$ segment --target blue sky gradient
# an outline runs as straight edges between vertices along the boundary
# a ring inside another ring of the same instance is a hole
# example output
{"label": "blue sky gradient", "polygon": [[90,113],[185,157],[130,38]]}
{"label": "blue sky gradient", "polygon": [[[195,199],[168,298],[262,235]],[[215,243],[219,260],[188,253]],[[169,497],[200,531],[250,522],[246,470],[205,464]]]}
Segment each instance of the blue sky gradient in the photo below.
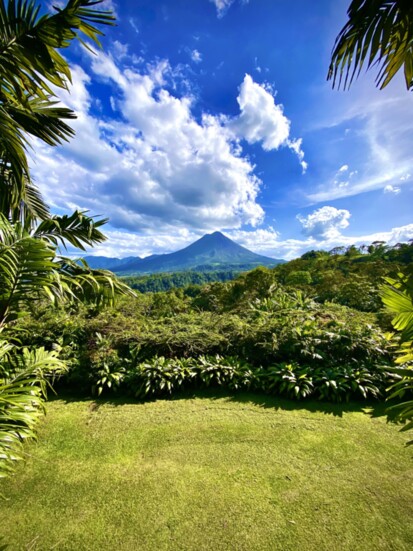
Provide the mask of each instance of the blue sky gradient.
{"label": "blue sky gradient", "polygon": [[374,88],[374,72],[363,73],[348,92],[333,90],[326,77],[334,39],[345,22],[348,0],[298,0],[293,4],[284,0],[143,0],[105,1],[104,5],[117,13],[117,27],[105,29],[104,50],[93,56],[79,46],[67,53],[73,69],[73,84],[69,94],[59,92],[62,102],[76,111],[76,136],[69,144],[53,149],[36,142],[32,160],[33,176],[57,214],[79,208],[111,219],[105,230],[110,239],[92,252],[112,256],[141,256],[178,250],[208,232],[219,230],[241,244],[257,252],[279,258],[293,258],[310,249],[330,249],[339,245],[360,244],[382,239],[391,243],[413,239],[413,154],[413,95],[406,90],[400,74],[383,92]]}

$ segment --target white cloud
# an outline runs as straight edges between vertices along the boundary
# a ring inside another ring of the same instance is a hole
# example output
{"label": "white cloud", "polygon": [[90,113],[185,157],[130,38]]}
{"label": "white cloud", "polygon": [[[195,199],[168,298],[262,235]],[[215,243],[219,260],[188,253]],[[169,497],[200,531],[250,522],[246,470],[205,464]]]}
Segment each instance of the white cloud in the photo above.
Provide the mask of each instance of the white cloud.
{"label": "white cloud", "polygon": [[[383,241],[390,245],[394,245],[400,242],[406,242],[413,238],[413,224],[409,224],[404,226],[393,228],[389,231],[377,232],[372,234],[347,236],[342,235],[340,231],[328,232],[320,240],[320,235],[310,236],[302,240],[298,239],[282,239],[280,234],[272,228],[254,230],[249,232],[237,230],[226,233],[233,240],[255,252],[269,256],[273,258],[283,258],[287,260],[299,257],[305,252],[312,249],[319,250],[330,250],[338,246],[344,246],[368,244],[378,241]],[[342,226],[341,229],[348,226]]]}
{"label": "white cloud", "polygon": [[279,240],[279,232],[272,227],[260,228],[252,231],[238,230],[232,230],[225,233],[227,236],[239,244],[255,252],[265,255],[273,253],[275,247]]}
{"label": "white cloud", "polygon": [[297,155],[304,172],[307,168],[307,164],[304,160],[304,153],[301,148],[302,139],[290,139],[290,121],[284,114],[282,105],[276,104],[272,91],[267,87],[254,82],[251,76],[246,73],[237,98],[240,109],[240,115],[232,120],[229,125],[235,135],[251,144],[261,142],[265,151],[276,150],[283,146],[288,147]]}
{"label": "white cloud", "polygon": [[138,25],[137,20],[134,18],[132,17],[128,19],[128,21],[131,26],[137,35],[140,31]]}
{"label": "white cloud", "polygon": [[200,52],[196,49],[192,50],[194,51],[191,51],[191,59],[196,63],[200,63],[202,60],[202,56]]}
{"label": "white cloud", "polygon": [[383,190],[385,194],[386,193],[392,193],[396,195],[400,193],[401,189],[400,187],[395,186],[388,184],[390,185],[386,185]]}
{"label": "white cloud", "polygon": [[198,239],[202,235],[189,231],[184,228],[176,228],[172,234],[170,231],[160,231],[155,234],[138,234],[131,232],[113,230],[103,231],[109,240],[96,246],[89,253],[98,256],[103,256],[119,258],[123,258],[129,256],[138,256],[142,258],[154,254],[163,254],[173,252],[187,246],[191,243]]}
{"label": "white cloud", "polygon": [[[411,145],[413,137],[413,127],[411,118],[405,115],[413,110],[413,95],[406,91],[401,79],[382,90],[376,90],[373,83],[367,77],[358,81],[349,93],[337,95],[326,89],[321,91],[320,112],[313,111],[313,119],[320,122],[312,130],[333,129],[335,134],[342,128],[342,137],[339,148],[343,151],[347,149],[353,154],[356,142],[359,154],[357,173],[347,186],[332,186],[332,178],[327,176],[317,189],[306,195],[312,203],[329,201],[340,198],[348,197],[375,190],[380,190],[398,180],[402,186],[412,180],[405,176],[413,173],[413,158],[411,154]],[[349,122],[353,128],[351,132],[347,132]],[[326,155],[331,154],[326,144]],[[343,170],[343,174],[348,172]]]}
{"label": "white cloud", "polygon": [[349,170],[349,166],[346,164],[344,165],[343,165],[339,168],[339,172],[341,173],[345,172]]}
{"label": "white cloud", "polygon": [[250,143],[262,142],[263,149],[267,151],[277,149],[281,146],[286,144],[289,137],[290,129],[290,122],[283,112],[283,107],[275,103],[274,98],[271,93],[262,86],[254,82],[251,76],[246,74],[243,82],[240,87],[240,92],[237,98],[241,113],[239,117],[234,121],[233,126],[239,136],[243,137]]}
{"label": "white cloud", "polygon": [[[196,233],[224,228],[234,229],[246,224],[256,227],[264,219],[264,212],[257,199],[262,181],[254,174],[254,165],[243,153],[239,140],[244,136],[249,142],[261,141],[265,150],[288,146],[297,155],[302,167],[306,168],[300,139],[294,140],[289,137],[290,123],[268,89],[257,84],[247,75],[242,83],[239,96],[240,116],[231,118],[221,115],[202,114],[200,118],[193,117],[193,97],[184,93],[178,94],[176,84],[181,76],[165,59],[145,67],[129,65],[122,71],[112,55],[100,53],[90,57],[91,69],[88,74],[79,67],[73,66],[73,85],[70,94],[59,92],[62,102],[74,109],[78,116],[73,125],[78,135],[71,142],[53,150],[41,143],[37,144],[33,165],[33,175],[54,208],[70,210],[73,205],[109,217],[113,228],[144,232],[162,227],[173,228],[187,227]],[[93,101],[87,89],[92,79],[97,77],[111,87],[109,98],[114,115],[112,119],[100,120],[92,114]],[[112,47],[115,54],[129,60],[128,47],[116,42]]]}
{"label": "white cloud", "polygon": [[298,138],[300,139],[292,140],[288,140],[287,143],[288,147],[293,150],[296,154],[300,162],[302,169],[303,173],[305,173],[308,167],[308,163],[304,160],[304,153],[301,147],[302,143],[302,138]]}
{"label": "white cloud", "polygon": [[172,70],[167,62],[161,62],[142,73],[130,68],[121,72],[111,57],[100,53],[92,58],[92,71],[115,87],[116,100],[111,102],[113,108],[120,110],[123,119],[100,121],[91,115],[91,99],[87,90],[90,76],[77,67],[73,72],[73,95],[64,95],[63,102],[75,108],[79,118],[73,124],[77,132],[76,139],[53,151],[42,144],[36,145],[36,155],[33,165],[33,174],[50,202],[60,209],[70,209],[72,205],[109,216],[113,227],[140,231],[188,227],[195,231],[206,231],[222,228],[237,228],[244,224],[258,225],[265,214],[256,199],[261,181],[253,173],[253,167],[225,125],[227,121],[221,116],[204,115],[199,121],[191,113],[192,100],[189,96],[175,97],[164,87],[166,80],[171,78]]}
{"label": "white cloud", "polygon": [[297,218],[302,224],[304,234],[317,240],[329,240],[334,239],[340,236],[340,230],[349,227],[349,219],[351,215],[349,211],[344,209],[336,209],[335,207],[325,206],[304,217],[298,214]]}
{"label": "white cloud", "polygon": [[405,167],[401,167],[399,169],[394,168],[392,172],[379,173],[369,177],[359,177],[354,179],[351,185],[343,185],[343,181],[339,183],[342,185],[332,185],[331,183],[327,186],[322,186],[320,190],[307,195],[307,198],[313,203],[323,202],[356,195],[370,191],[381,189],[395,181],[396,179],[400,179],[401,185],[408,182],[401,180],[401,176],[405,173]]}
{"label": "white cloud", "polygon": [[218,18],[222,18],[226,13],[230,6],[233,4],[234,0],[208,0],[211,2],[215,4]]}

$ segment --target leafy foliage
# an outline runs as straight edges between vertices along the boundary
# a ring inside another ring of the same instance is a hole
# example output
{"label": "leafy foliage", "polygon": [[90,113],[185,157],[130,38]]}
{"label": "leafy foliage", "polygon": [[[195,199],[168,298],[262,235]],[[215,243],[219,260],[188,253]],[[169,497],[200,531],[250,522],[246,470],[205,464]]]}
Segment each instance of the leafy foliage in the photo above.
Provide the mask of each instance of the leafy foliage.
{"label": "leafy foliage", "polygon": [[[294,397],[316,396],[323,399],[338,401],[357,396],[361,398],[379,397],[391,380],[378,368],[388,364],[391,358],[391,348],[384,334],[375,323],[374,315],[360,312],[335,304],[319,304],[299,290],[288,289],[272,284],[268,290],[261,289],[262,299],[256,298],[242,308],[234,304],[234,312],[225,311],[221,313],[194,310],[195,298],[178,296],[171,292],[154,295],[139,295],[133,300],[125,299],[113,307],[97,313],[85,308],[70,312],[70,318],[64,311],[37,313],[37,321],[32,318],[18,322],[20,337],[27,344],[36,345],[43,343],[64,345],[65,358],[71,368],[61,383],[75,391],[100,393],[115,390],[121,393],[130,393],[140,398],[171,394],[177,390],[190,387],[221,386],[229,389],[252,388]],[[165,309],[172,294],[176,302],[169,311]]]}
{"label": "leafy foliage", "polygon": [[35,438],[35,428],[43,411],[43,400],[46,394],[47,377],[60,375],[65,369],[64,363],[58,359],[56,350],[48,352],[41,348],[30,350],[26,348],[19,350],[3,340],[0,344],[0,478],[9,475],[14,469],[16,462],[23,459],[22,443],[29,438]]}
{"label": "leafy foliage", "polygon": [[404,0],[352,0],[348,12],[349,19],[337,37],[327,78],[333,80],[333,86],[349,88],[354,78],[358,76],[365,63],[368,69],[377,64],[378,72],[376,83],[380,88],[384,88],[393,78],[398,71],[403,67],[406,86],[407,89],[413,89],[413,11],[411,2]]}
{"label": "leafy foliage", "polygon": [[81,299],[93,302],[96,307],[112,301],[116,293],[131,293],[127,287],[114,279],[110,272],[92,271],[86,265],[80,266],[69,259],[56,258],[56,245],[69,243],[80,249],[106,239],[98,228],[106,221],[93,219],[80,211],[68,216],[52,216],[39,191],[30,179],[27,157],[31,135],[53,147],[72,137],[73,131],[65,121],[75,116],[71,110],[56,106],[57,99],[53,90],[57,88],[67,88],[71,78],[69,64],[58,50],[68,47],[75,38],[87,46],[85,38],[100,46],[99,37],[103,33],[94,25],[111,24],[114,16],[95,8],[101,0],[68,0],[64,7],[54,8],[57,13],[40,15],[40,7],[32,0],[0,0],[0,294],[0,329],[2,340],[0,344],[0,474],[4,475],[12,470],[13,461],[21,458],[20,444],[25,438],[33,437],[45,392],[47,375],[63,370],[63,362],[57,358],[57,349],[46,351],[42,347],[31,350],[19,347],[15,329],[16,320],[25,315],[44,299],[59,305]]}
{"label": "leafy foliage", "polygon": [[[64,120],[74,118],[74,112],[64,107],[57,107],[53,88],[67,88],[71,75],[68,63],[58,50],[68,47],[74,38],[78,38],[83,42],[82,35],[99,45],[99,36],[103,33],[94,25],[111,24],[114,17],[109,13],[96,10],[94,6],[99,3],[91,0],[69,0],[63,8],[55,8],[56,14],[40,15],[40,7],[32,0],[0,0],[0,65],[1,69],[0,120],[1,135],[0,142],[0,212],[16,221],[22,212],[22,203],[25,207],[26,221],[34,214],[39,214],[39,209],[33,209],[33,185],[30,178],[26,152],[29,146],[27,134],[38,137],[47,144],[54,146],[73,136],[73,131]],[[35,200],[44,212],[48,209],[38,193]]]}
{"label": "leafy foliage", "polygon": [[[402,398],[406,395],[411,395],[413,390],[413,281],[413,275],[407,276],[400,274],[397,279],[387,279],[387,285],[383,286],[381,292],[383,302],[392,313],[396,314],[392,322],[395,329],[401,332],[397,350],[398,354],[397,363],[402,365],[401,367],[388,369],[401,378],[389,388],[389,399]],[[408,430],[413,429],[413,400],[409,400],[388,408],[389,417],[401,422],[406,423],[401,430]],[[408,444],[413,446],[413,439]]]}

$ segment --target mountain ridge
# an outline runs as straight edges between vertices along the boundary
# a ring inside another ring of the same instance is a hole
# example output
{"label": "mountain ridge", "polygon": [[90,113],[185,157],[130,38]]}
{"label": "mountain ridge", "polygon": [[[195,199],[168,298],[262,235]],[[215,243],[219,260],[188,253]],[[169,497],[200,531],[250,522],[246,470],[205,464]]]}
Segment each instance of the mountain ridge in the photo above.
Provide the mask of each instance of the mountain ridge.
{"label": "mountain ridge", "polygon": [[[151,273],[194,270],[204,271],[222,269],[222,265],[231,267],[242,266],[242,269],[251,269],[257,266],[274,266],[285,261],[280,259],[275,259],[255,253],[233,241],[220,232],[216,231],[210,234],[206,234],[186,247],[175,252],[142,258],[138,257],[128,257],[124,259],[112,259],[108,257],[85,256],[85,260],[94,268],[104,267],[121,275],[136,273],[146,274]],[[110,260],[115,260],[111,266]]]}

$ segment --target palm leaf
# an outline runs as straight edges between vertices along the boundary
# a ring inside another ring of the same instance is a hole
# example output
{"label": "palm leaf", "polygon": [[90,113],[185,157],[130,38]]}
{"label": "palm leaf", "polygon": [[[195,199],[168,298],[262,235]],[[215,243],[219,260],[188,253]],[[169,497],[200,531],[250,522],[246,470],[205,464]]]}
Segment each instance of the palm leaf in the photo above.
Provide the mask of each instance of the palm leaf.
{"label": "palm leaf", "polygon": [[9,321],[26,313],[27,304],[45,294],[45,288],[54,295],[59,294],[59,289],[55,275],[54,250],[46,241],[34,238],[26,234],[21,224],[11,225],[4,216],[0,215],[0,328]]}
{"label": "palm leaf", "polygon": [[45,238],[53,242],[56,246],[60,244],[66,246],[65,241],[78,248],[85,250],[85,245],[91,246],[106,240],[105,236],[98,228],[106,223],[107,219],[96,220],[86,215],[85,212],[75,211],[71,215],[55,216],[45,219],[36,229],[33,233],[33,237],[38,237]]}
{"label": "palm leaf", "polygon": [[67,88],[71,78],[70,68],[65,58],[59,53],[58,49],[68,47],[74,38],[83,41],[83,36],[100,46],[99,37],[103,32],[95,25],[113,24],[113,16],[108,12],[99,11],[96,7],[102,0],[69,0],[64,8],[55,8],[56,13],[40,16],[39,7],[34,0],[0,0],[0,74],[1,78],[0,99],[0,212],[8,217],[11,211],[15,211],[26,197],[26,184],[31,184],[26,153],[28,147],[27,134],[34,135],[50,145],[57,145],[73,136],[73,130],[63,119],[73,119],[76,115],[69,109],[56,106],[53,100],[56,88]]}
{"label": "palm leaf", "polygon": [[396,314],[392,321],[393,325],[397,331],[401,331],[401,341],[409,341],[413,339],[413,276],[407,277],[400,274],[398,279],[390,278],[384,278],[388,285],[383,285],[380,290],[380,295],[383,302],[391,312]]}
{"label": "palm leaf", "polygon": [[[23,451],[22,446],[25,440],[36,438],[35,429],[44,410],[43,401],[46,395],[47,378],[61,374],[66,368],[63,362],[59,360],[55,351],[48,352],[41,348],[33,351],[26,349],[21,350],[13,349],[8,343],[0,342],[0,359],[4,364],[4,357],[8,358],[8,362],[12,364],[15,373],[8,378],[0,375],[0,478],[11,474],[17,462],[23,459]],[[10,354],[11,350],[15,353]]]}
{"label": "palm leaf", "polygon": [[353,0],[348,9],[348,21],[339,33],[335,43],[327,78],[333,80],[333,87],[348,89],[359,74],[365,64],[369,70],[373,65],[378,67],[378,74],[376,78],[377,87],[384,88],[403,66],[407,90],[413,88],[413,10],[410,2],[403,0]]}
{"label": "palm leaf", "polygon": [[131,297],[135,297],[134,291],[125,284],[120,281],[113,273],[107,270],[92,270],[84,260],[78,261],[61,257],[57,263],[59,267],[58,273],[60,278],[60,283],[67,291],[68,295],[71,293],[78,300],[94,304],[96,307],[100,307],[113,304],[117,295],[126,295]]}

